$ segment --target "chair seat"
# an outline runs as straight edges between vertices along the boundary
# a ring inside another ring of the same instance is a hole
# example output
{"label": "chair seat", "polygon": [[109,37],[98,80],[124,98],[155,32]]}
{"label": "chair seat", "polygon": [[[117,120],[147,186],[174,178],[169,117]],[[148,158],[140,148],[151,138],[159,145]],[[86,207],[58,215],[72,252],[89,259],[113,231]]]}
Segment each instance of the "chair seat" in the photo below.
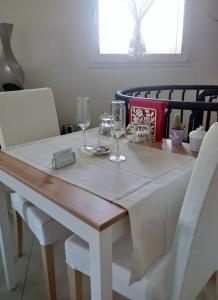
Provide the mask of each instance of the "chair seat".
{"label": "chair seat", "polygon": [[[165,273],[168,263],[169,255],[163,256],[149,268],[142,280],[131,285],[129,285],[131,264],[132,243],[130,236],[124,236],[113,244],[113,265],[112,269],[113,285],[113,290],[131,299],[144,300],[161,300],[165,299],[164,278]],[[70,267],[83,273],[89,276],[89,252],[88,243],[81,239],[75,235],[73,235],[65,241],[66,262]]]}
{"label": "chair seat", "polygon": [[31,230],[38,240],[41,245],[45,246],[53,243],[60,240],[64,240],[72,234],[71,232],[59,223],[54,220],[48,215],[38,208],[20,196],[16,193],[11,193],[11,205],[14,210],[18,212],[18,213],[27,224]]}

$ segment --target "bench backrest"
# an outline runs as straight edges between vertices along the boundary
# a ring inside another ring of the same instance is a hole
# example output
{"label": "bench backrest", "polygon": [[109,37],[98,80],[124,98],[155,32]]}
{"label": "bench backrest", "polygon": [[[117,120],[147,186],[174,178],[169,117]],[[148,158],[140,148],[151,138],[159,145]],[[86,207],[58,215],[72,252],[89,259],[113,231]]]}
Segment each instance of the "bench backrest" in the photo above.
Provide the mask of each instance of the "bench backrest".
{"label": "bench backrest", "polygon": [[[196,129],[199,125],[203,125],[207,131],[211,124],[218,120],[218,104],[217,100],[218,92],[218,85],[167,85],[163,86],[147,86],[131,88],[126,90],[120,90],[116,92],[115,97],[116,99],[125,100],[127,108],[129,99],[137,97],[141,98],[157,100],[163,100],[168,102],[165,118],[164,133],[164,137],[168,138],[171,120],[173,113],[180,111],[180,118],[181,122],[187,123],[187,134],[194,129]],[[128,115],[128,108],[127,111],[127,125],[129,120]]]}

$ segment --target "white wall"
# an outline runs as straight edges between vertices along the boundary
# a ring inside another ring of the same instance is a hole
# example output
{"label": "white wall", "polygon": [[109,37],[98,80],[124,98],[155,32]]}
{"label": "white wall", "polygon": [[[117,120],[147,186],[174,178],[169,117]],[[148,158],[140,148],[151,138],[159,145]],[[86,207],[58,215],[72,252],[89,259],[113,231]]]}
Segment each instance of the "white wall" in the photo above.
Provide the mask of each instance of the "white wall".
{"label": "white wall", "polygon": [[217,0],[192,0],[192,7],[191,16],[189,65],[182,67],[161,67],[129,68],[96,68],[90,67],[87,51],[90,34],[90,25],[87,21],[88,5],[89,0],[0,0],[0,22],[10,22],[14,24],[14,29],[12,35],[12,45],[15,55],[21,64],[26,74],[26,88],[50,86],[54,93],[60,124],[72,123],[73,118],[75,118],[75,98],[79,95],[89,95],[92,99],[92,118],[93,126],[101,112],[109,110],[109,105],[117,89],[126,88],[143,85],[172,84],[218,84],[218,24],[208,17],[208,8],[217,13],[218,17]]}

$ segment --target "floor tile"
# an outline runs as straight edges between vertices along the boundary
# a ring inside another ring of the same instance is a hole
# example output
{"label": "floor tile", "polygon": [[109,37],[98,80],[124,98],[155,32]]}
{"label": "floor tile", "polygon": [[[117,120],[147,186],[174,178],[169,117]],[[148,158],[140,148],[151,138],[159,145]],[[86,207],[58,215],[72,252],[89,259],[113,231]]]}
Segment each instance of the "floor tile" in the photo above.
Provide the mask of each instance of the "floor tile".
{"label": "floor tile", "polygon": [[39,245],[34,245],[32,249],[31,258],[29,266],[27,272],[27,276],[23,295],[22,300],[30,300],[28,299],[35,300],[47,300],[46,290],[45,287],[43,275],[42,264],[41,254]]}
{"label": "floor tile", "polygon": [[30,245],[25,245],[23,251],[23,256],[19,258],[15,258],[15,262],[16,274],[17,285],[16,288],[11,291],[6,288],[6,285],[4,277],[3,267],[1,257],[0,258],[0,299],[3,300],[21,300],[22,292],[23,292],[24,284],[26,273],[28,266],[32,246]]}
{"label": "floor tile", "polygon": [[[47,300],[47,296],[45,286],[40,248],[40,245],[34,245],[32,250],[32,254],[31,259],[29,266],[27,279],[26,281],[25,288],[22,300]],[[58,243],[54,245],[55,264],[56,276],[56,282],[57,298],[60,300],[69,300],[68,285],[66,268],[64,247],[64,243]]]}

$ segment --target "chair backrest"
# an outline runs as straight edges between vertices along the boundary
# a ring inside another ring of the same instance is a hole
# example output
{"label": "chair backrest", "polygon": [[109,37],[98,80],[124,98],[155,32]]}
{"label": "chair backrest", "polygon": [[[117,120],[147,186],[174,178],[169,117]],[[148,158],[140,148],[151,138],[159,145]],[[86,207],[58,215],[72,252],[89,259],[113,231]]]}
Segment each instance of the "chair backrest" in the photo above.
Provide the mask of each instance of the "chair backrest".
{"label": "chair backrest", "polygon": [[218,123],[214,123],[207,133],[202,145],[188,186],[178,223],[173,247],[171,256],[170,256],[168,289],[169,293],[167,299],[174,300],[190,300],[194,299],[209,279],[212,274],[218,269],[218,149]]}
{"label": "chair backrest", "polygon": [[34,89],[9,92],[0,92],[0,144],[3,149],[7,147],[32,141],[34,140],[46,138],[59,135],[60,133],[56,110],[52,92],[50,88],[42,88],[38,89]]}

